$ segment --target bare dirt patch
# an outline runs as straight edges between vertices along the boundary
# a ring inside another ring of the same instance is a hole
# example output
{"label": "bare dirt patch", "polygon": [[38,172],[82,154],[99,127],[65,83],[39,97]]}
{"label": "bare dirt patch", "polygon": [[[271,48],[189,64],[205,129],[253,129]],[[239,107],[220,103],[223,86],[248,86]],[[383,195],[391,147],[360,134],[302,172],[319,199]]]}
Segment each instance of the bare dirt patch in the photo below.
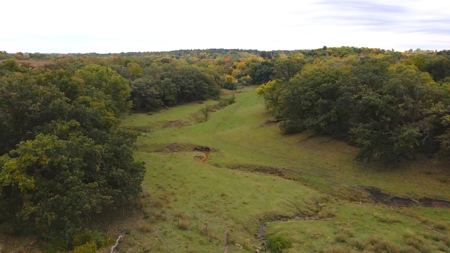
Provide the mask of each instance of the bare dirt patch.
{"label": "bare dirt patch", "polygon": [[421,198],[416,200],[409,198],[393,196],[383,192],[379,189],[375,187],[362,187],[370,196],[374,203],[381,203],[388,206],[401,207],[405,207],[417,205],[420,206],[436,208],[450,208],[450,201],[437,199],[425,198]]}
{"label": "bare dirt patch", "polygon": [[427,198],[421,198],[423,199],[419,199],[420,204],[426,207],[446,208],[450,208],[450,201],[442,200],[433,199]]}
{"label": "bare dirt patch", "polygon": [[187,152],[191,151],[206,152],[216,152],[220,150],[206,146],[205,146],[187,143],[171,143],[156,151],[157,152],[162,152],[166,151],[171,152]]}
{"label": "bare dirt patch", "polygon": [[220,168],[226,168],[234,170],[238,170],[265,174],[278,176],[290,180],[298,181],[299,173],[291,169],[285,168],[280,168],[268,166],[264,166],[248,164],[242,164],[223,166],[217,164],[213,164],[213,166]]}
{"label": "bare dirt patch", "polygon": [[181,120],[173,120],[175,121],[170,121],[164,124],[163,127],[164,128],[180,128],[186,125],[186,123]]}
{"label": "bare dirt patch", "polygon": [[138,131],[137,132],[143,133],[147,133],[151,131],[151,127],[146,126],[140,127],[131,126],[127,126],[125,127],[121,127],[128,130]]}

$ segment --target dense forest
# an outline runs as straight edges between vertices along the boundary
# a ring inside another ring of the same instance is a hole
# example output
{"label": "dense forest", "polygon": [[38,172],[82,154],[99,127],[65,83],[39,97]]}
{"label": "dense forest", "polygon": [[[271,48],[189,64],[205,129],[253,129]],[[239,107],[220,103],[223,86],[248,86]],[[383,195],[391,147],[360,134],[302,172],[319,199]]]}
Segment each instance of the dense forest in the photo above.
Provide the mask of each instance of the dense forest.
{"label": "dense forest", "polygon": [[128,203],[139,195],[145,170],[144,165],[134,160],[133,154],[137,133],[121,128],[119,115],[130,112],[151,112],[194,101],[218,98],[221,89],[235,90],[242,86],[257,85],[256,92],[264,98],[267,109],[279,120],[282,133],[291,134],[308,130],[315,134],[333,136],[359,148],[358,161],[381,160],[388,163],[397,163],[404,159],[414,159],[419,154],[447,159],[450,155],[450,53],[416,50],[403,53],[388,50],[349,47],[333,48],[324,47],[313,50],[279,51],[235,50],[218,49],[139,53],[50,55],[37,53],[29,54],[0,52],[0,230],[18,233],[36,233],[68,250],[74,247],[74,239],[91,217]]}

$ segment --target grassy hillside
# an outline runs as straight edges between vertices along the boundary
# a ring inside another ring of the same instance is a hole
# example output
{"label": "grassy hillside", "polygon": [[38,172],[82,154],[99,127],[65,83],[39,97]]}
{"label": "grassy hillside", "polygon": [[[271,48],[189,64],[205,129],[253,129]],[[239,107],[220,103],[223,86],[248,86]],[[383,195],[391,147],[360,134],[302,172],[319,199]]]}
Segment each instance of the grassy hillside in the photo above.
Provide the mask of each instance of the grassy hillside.
{"label": "grassy hillside", "polygon": [[[123,222],[131,231],[117,248],[124,252],[255,252],[264,248],[261,244],[278,234],[292,242],[292,247],[284,252],[400,252],[450,252],[450,216],[446,208],[428,208],[420,205],[446,206],[450,196],[450,175],[441,162],[423,159],[393,167],[387,167],[382,164],[363,164],[354,161],[356,149],[341,142],[325,137],[309,138],[308,133],[290,136],[282,136],[276,124],[268,121],[272,118],[265,112],[263,100],[257,97],[253,87],[248,87],[235,94],[236,102],[222,109],[215,108],[205,123],[201,109],[219,102],[213,101],[183,105],[150,115],[142,114],[127,115],[122,120],[122,126],[143,132],[138,141],[137,159],[147,162],[147,173],[143,184],[146,191],[140,204],[144,211],[141,219]],[[211,150],[208,160],[204,161],[205,154],[199,150],[208,146]]]}

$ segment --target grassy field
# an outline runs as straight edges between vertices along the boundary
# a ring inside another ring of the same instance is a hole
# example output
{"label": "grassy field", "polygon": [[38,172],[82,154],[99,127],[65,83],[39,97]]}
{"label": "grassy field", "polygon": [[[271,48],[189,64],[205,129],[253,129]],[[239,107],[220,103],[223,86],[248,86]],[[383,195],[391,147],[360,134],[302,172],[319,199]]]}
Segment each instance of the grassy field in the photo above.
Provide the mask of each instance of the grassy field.
{"label": "grassy field", "polygon": [[[215,108],[206,122],[201,109],[219,103],[213,100],[202,103],[193,103],[172,108],[153,114],[136,114],[123,116],[122,126],[143,132],[138,140],[137,159],[146,162],[147,171],[143,185],[145,192],[139,204],[144,212],[132,215],[124,220],[122,225],[130,228],[130,233],[126,235],[117,249],[122,252],[263,252],[265,240],[279,236],[292,242],[292,247],[282,252],[450,252],[450,221],[449,208],[425,208],[419,204],[424,198],[435,199],[438,205],[448,205],[443,200],[450,200],[450,175],[444,164],[434,160],[421,159],[394,167],[374,163],[370,164],[358,163],[354,161],[357,149],[329,137],[309,138],[309,133],[287,136],[281,135],[277,125],[269,122],[271,118],[264,108],[264,101],[256,96],[252,86],[235,93],[235,103],[223,108]],[[375,189],[386,203],[374,203],[374,197],[366,189]],[[205,154],[199,150],[205,147],[211,148],[209,159],[205,160]]]}

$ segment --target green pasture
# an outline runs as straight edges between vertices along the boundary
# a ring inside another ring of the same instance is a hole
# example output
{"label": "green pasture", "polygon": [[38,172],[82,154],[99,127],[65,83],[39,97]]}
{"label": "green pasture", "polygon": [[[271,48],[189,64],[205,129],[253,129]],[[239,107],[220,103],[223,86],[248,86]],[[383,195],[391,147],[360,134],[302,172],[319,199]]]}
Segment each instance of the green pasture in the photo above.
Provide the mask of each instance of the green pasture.
{"label": "green pasture", "polygon": [[[151,114],[135,114],[122,116],[122,126],[142,131],[138,140],[137,159],[146,163],[147,171],[143,185],[145,192],[141,202],[144,217],[124,240],[120,248],[123,252],[250,252],[263,251],[262,241],[278,234],[292,241],[292,247],[284,252],[450,252],[450,216],[447,208],[405,207],[389,207],[382,204],[374,204],[364,187],[374,187],[389,195],[417,201],[425,197],[446,200],[450,199],[450,175],[439,161],[422,159],[393,167],[375,163],[369,164],[355,162],[356,148],[329,137],[312,137],[307,133],[283,136],[264,107],[264,101],[255,94],[254,87],[246,87],[235,94],[236,103],[210,112],[207,122],[200,110],[220,102],[214,100],[178,106]],[[204,161],[205,154],[194,148],[210,147],[210,159]]]}

